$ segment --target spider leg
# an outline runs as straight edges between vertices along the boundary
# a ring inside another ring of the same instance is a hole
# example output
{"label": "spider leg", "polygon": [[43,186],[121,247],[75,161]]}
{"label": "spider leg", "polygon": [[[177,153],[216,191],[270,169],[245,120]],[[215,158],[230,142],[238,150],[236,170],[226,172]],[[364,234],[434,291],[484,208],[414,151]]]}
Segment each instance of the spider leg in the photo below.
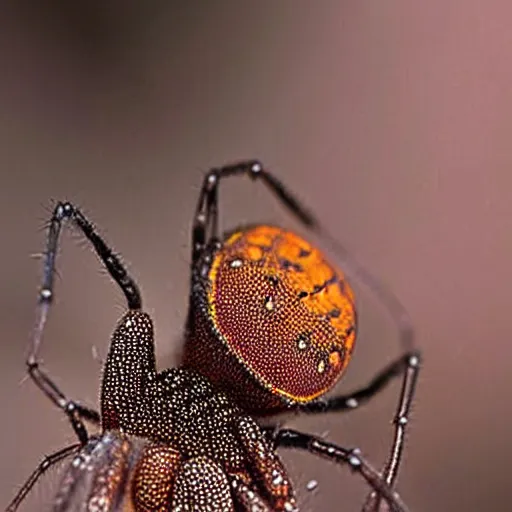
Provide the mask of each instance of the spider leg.
{"label": "spider leg", "polygon": [[[277,511],[298,512],[296,499],[291,482],[281,461],[268,437],[250,416],[238,419],[236,427],[237,435],[245,451],[247,463],[254,480],[258,481],[265,494],[269,500],[272,510]],[[248,506],[248,510],[256,509]]]}
{"label": "spider leg", "polygon": [[[311,402],[300,407],[300,411],[311,414],[334,412],[355,409],[366,403],[380,392],[394,378],[403,375],[402,386],[396,412],[393,422],[395,426],[394,438],[391,450],[384,469],[383,476],[387,484],[392,488],[396,480],[404,447],[406,429],[415,392],[420,366],[420,354],[416,350],[405,354],[385,368],[374,377],[368,385],[349,394]],[[369,512],[377,510],[380,502],[377,492],[373,491],[367,499],[364,512]]]}
{"label": "spider leg", "polygon": [[347,464],[353,472],[358,472],[368,483],[387,503],[392,512],[406,512],[409,510],[400,497],[386,482],[381,476],[360,454],[359,449],[347,449],[328,442],[318,437],[290,429],[282,429],[273,432],[272,437],[275,447],[285,447],[305,450],[313,454],[327,459],[339,464]]}
{"label": "spider leg", "polygon": [[[309,403],[300,406],[298,411],[308,414],[312,414],[336,412],[347,410],[352,410],[360,407],[368,402],[384,389],[393,379],[403,374],[405,379],[409,376],[407,371],[409,367],[414,367],[417,374],[418,370],[418,360],[419,356],[418,352],[414,351],[405,354],[381,370],[367,385],[348,394],[344,395],[340,395],[328,398],[321,398]],[[414,393],[414,389],[410,392]]]}
{"label": "spider leg", "polygon": [[[335,396],[331,398],[318,400],[300,407],[300,411],[310,414],[317,414],[355,409],[368,402],[387,386],[389,382],[400,375],[403,375],[402,387],[394,419],[395,431],[392,447],[384,469],[383,476],[387,484],[391,487],[395,484],[402,457],[405,439],[405,433],[416,388],[420,366],[420,354],[416,350],[405,354],[378,373],[366,386],[347,395]],[[380,500],[376,492],[372,491],[365,503],[364,512],[370,512],[378,510]]]}
{"label": "spider leg", "polygon": [[106,244],[98,234],[93,226],[78,209],[68,202],[58,202],[54,210],[49,225],[44,264],[43,282],[39,294],[36,325],[32,338],[30,350],[26,362],[28,373],[35,383],[55,405],[65,412],[81,444],[87,443],[88,435],[82,420],[86,420],[98,424],[100,420],[98,412],[83,406],[66,397],[47,374],[41,369],[38,359],[38,352],[41,344],[44,329],[53,298],[54,289],[55,265],[59,238],[63,222],[69,220],[81,231],[92,245],[111,276],[119,285],[125,296],[130,309],[141,309],[141,298],[136,284],[128,274],[119,259]]}
{"label": "spider leg", "polygon": [[[408,422],[412,402],[414,397],[420,366],[420,359],[419,354],[411,354],[408,359],[405,371],[397,409],[393,422],[395,426],[394,438],[391,449],[384,468],[383,477],[389,486],[393,487],[396,481],[403,453],[406,429]],[[377,512],[380,507],[381,498],[378,492],[373,491],[368,496],[363,508],[363,512]]]}
{"label": "spider leg", "polygon": [[52,402],[65,413],[69,420],[74,431],[83,446],[88,440],[88,434],[84,424],[83,420],[89,421],[94,424],[98,425],[100,421],[100,414],[95,410],[82,405],[77,402],[66,397],[66,396],[39,366],[39,362],[35,358],[31,361],[27,360],[27,370],[30,376],[35,383]]}
{"label": "spider leg", "polygon": [[20,504],[36,483],[39,478],[53,465],[73,453],[78,451],[81,446],[81,443],[74,443],[44,458],[19,490],[7,508],[5,512],[15,512]]}
{"label": "spider leg", "polygon": [[205,175],[198,202],[194,218],[192,234],[192,264],[195,264],[206,246],[219,240],[218,215],[218,189],[220,180],[229,176],[247,175],[253,179],[261,179],[285,206],[305,225],[315,230],[320,226],[313,216],[286,188],[276,177],[263,168],[262,164],[256,160],[248,160],[225,166],[220,168],[212,169]]}
{"label": "spider leg", "polygon": [[258,493],[251,488],[242,480],[238,478],[230,478],[231,483],[231,487],[236,498],[245,511],[270,512],[275,512],[275,509],[269,507],[269,506]]}

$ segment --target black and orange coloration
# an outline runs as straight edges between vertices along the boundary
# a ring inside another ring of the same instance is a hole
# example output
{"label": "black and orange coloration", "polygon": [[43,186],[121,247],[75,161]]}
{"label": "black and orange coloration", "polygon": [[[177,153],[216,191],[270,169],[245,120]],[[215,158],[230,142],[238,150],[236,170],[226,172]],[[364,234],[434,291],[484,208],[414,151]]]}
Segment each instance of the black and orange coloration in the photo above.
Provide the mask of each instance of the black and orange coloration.
{"label": "black and orange coloration", "polygon": [[193,277],[192,313],[185,346],[184,365],[195,369],[205,375],[221,389],[227,390],[243,408],[257,414],[275,413],[297,403],[306,403],[324,394],[336,383],[350,359],[356,337],[356,318],[353,293],[342,272],[326,261],[322,253],[295,234],[277,227],[262,225],[235,232],[227,237],[220,250],[205,253],[203,260],[211,262],[204,278],[204,264],[200,261]]}
{"label": "black and orange coloration", "polygon": [[[119,512],[215,511],[288,512],[299,510],[290,479],[276,451],[280,447],[300,449],[350,467],[368,482],[372,490],[362,510],[377,512],[383,498],[392,512],[404,512],[408,509],[394,490],[403,448],[404,433],[419,371],[419,353],[408,345],[413,340],[408,318],[399,302],[360,266],[355,272],[385,303],[398,324],[405,353],[362,388],[346,396],[322,397],[340,378],[352,355],[356,334],[354,295],[341,270],[328,262],[321,251],[290,231],[264,224],[236,230],[221,240],[218,230],[218,184],[222,178],[244,174],[263,181],[278,198],[305,226],[322,236],[320,225],[282,184],[255,160],[211,170],[205,177],[193,223],[190,303],[186,329],[184,357],[181,367],[156,372],[153,326],[150,317],[143,311],[139,288],[115,255],[80,211],[70,203],[58,203],[50,221],[43,285],[40,292],[37,323],[27,363],[29,375],[54,404],[66,414],[79,442],[44,459],[7,509],[14,512],[39,477],[54,463],[74,454],[51,507],[54,512],[84,511]],[[100,413],[66,397],[41,368],[37,357],[52,298],[59,235],[63,221],[68,220],[83,233],[125,295],[128,308],[113,333],[103,372]],[[382,475],[363,459],[358,450],[342,448],[312,435],[289,429],[260,426],[259,417],[294,410],[312,414],[353,409],[375,396],[391,379],[403,374],[403,382],[395,420],[395,439]],[[100,435],[89,435],[85,422],[100,426]]]}

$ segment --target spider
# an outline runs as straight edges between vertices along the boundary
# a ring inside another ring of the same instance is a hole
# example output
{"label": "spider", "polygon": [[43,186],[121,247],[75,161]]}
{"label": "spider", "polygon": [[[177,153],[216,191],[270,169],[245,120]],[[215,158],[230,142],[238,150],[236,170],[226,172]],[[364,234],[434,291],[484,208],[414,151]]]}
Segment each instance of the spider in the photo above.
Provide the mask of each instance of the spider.
{"label": "spider", "polygon": [[[366,480],[371,488],[362,510],[378,511],[383,500],[393,512],[404,512],[408,509],[394,489],[404,447],[404,436],[420,366],[420,353],[413,347],[413,331],[406,312],[396,298],[364,269],[352,261],[352,271],[377,294],[397,323],[405,353],[377,374],[368,385],[346,396],[323,397],[338,381],[351,358],[356,334],[354,295],[342,272],[328,262],[321,251],[292,232],[266,224],[241,227],[220,237],[218,217],[218,184],[227,177],[242,175],[261,181],[298,220],[349,261],[344,249],[330,237],[314,217],[277,178],[256,161],[245,161],[210,170],[205,176],[192,226],[191,284],[182,365],[156,373],[152,319],[143,311],[140,290],[121,262],[81,211],[69,202],[58,202],[49,223],[43,282],[39,294],[37,320],[26,365],[28,374],[45,395],[67,416],[79,441],[43,459],[6,509],[14,512],[38,479],[52,464],[72,456],[52,505],[54,511],[278,511],[299,510],[291,480],[276,451],[281,447],[304,450],[351,469]],[[100,413],[65,396],[39,364],[38,354],[54,291],[55,263],[61,226],[66,220],[83,233],[126,298],[127,308],[112,336],[102,378]],[[368,401],[399,375],[403,380],[394,422],[394,438],[388,460],[380,473],[370,465],[357,449],[348,449],[306,433],[273,425],[264,427],[260,419],[289,411],[316,414],[355,409]],[[100,427],[99,435],[90,435],[85,426],[89,423]]]}

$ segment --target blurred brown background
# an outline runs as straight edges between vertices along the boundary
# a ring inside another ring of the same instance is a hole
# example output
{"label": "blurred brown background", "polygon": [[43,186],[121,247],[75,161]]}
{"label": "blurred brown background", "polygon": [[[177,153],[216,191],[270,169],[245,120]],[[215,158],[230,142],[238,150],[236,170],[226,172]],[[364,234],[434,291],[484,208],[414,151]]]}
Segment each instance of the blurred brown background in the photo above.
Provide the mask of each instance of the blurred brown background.
{"label": "blurred brown background", "polygon": [[[512,183],[512,35],[510,2],[377,0],[362,2],[142,2],[120,0],[107,2],[21,2],[0,11],[0,219],[1,431],[0,505],[4,507],[44,453],[50,453],[74,439],[66,421],[24,377],[24,358],[33,321],[42,264],[29,256],[44,249],[44,224],[54,199],[69,198],[83,207],[136,275],[157,326],[159,360],[162,366],[174,362],[186,310],[190,220],[204,169],[243,157],[259,157],[306,200],[336,236],[400,296],[412,315],[425,357],[399,489],[413,511],[510,511],[512,336],[508,308],[512,303],[512,203],[509,196]],[[101,270],[91,250],[68,233],[58,263],[57,299],[46,333],[42,355],[47,367],[69,395],[96,405],[101,365],[93,356],[93,347],[103,358],[113,326],[123,310],[123,299]],[[357,445],[379,465],[387,452],[398,389],[396,384],[368,407],[348,415],[293,419],[292,426],[321,434],[347,446]],[[306,455],[283,453],[299,490],[304,510],[358,510],[367,489],[355,475]],[[338,389],[347,390],[365,381],[398,352],[392,326],[367,290],[360,293],[361,334],[353,363]],[[261,219],[296,226],[262,188],[240,179],[221,188],[223,226]],[[304,491],[309,479],[319,480],[317,492]]]}

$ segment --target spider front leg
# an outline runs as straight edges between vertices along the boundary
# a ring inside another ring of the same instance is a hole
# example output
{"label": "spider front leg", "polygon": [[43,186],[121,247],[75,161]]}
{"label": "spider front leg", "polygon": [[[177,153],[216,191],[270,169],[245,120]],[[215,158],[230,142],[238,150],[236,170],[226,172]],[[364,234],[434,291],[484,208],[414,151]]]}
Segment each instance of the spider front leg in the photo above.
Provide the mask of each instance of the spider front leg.
{"label": "spider front leg", "polygon": [[105,266],[110,275],[118,284],[125,295],[130,309],[141,309],[141,298],[137,286],[119,260],[95,230],[93,226],[78,209],[68,202],[59,202],[56,206],[50,220],[45,258],[43,282],[39,295],[36,326],[32,340],[31,347],[26,363],[30,377],[55,405],[66,413],[77,436],[82,445],[87,442],[88,436],[82,420],[86,420],[98,424],[100,419],[98,412],[80,405],[74,401],[67,398],[59,389],[52,380],[39,366],[38,355],[47,318],[53,298],[54,288],[55,264],[62,224],[66,220],[71,220],[93,246],[98,256]]}
{"label": "spider front leg", "polygon": [[363,477],[376,493],[383,497],[392,512],[407,512],[408,508],[403,502],[399,495],[389,486],[381,476],[361,455],[359,449],[347,449],[325,441],[315,436],[290,429],[280,429],[271,433],[275,448],[284,447],[299,449],[304,450],[337,463],[348,465],[353,472],[359,473]]}
{"label": "spider front leg", "polygon": [[[54,289],[55,265],[59,239],[63,222],[67,220],[71,221],[81,232],[93,246],[98,256],[105,266],[110,275],[119,285],[125,296],[130,309],[141,309],[141,298],[137,286],[117,257],[97,233],[92,225],[77,208],[68,202],[58,202],[54,210],[49,225],[44,264],[43,282],[39,294],[36,317],[36,325],[31,341],[29,353],[26,362],[28,374],[34,382],[54,404],[66,414],[79,441],[79,446],[84,446],[89,438],[84,421],[99,424],[101,415],[95,410],[84,406],[66,396],[40,366],[38,355],[42,340],[44,329],[53,299]],[[45,459],[22,487],[11,504],[9,510],[15,510],[23,498],[31,489],[41,474],[50,466],[66,455],[69,448],[60,451]]]}

